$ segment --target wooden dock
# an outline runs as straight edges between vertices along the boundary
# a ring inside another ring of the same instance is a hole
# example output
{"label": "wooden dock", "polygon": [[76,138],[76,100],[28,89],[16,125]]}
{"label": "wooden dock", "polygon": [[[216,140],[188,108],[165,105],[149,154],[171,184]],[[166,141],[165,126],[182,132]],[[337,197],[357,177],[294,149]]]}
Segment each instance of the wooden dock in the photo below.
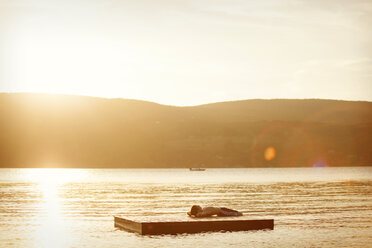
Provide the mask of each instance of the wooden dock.
{"label": "wooden dock", "polygon": [[197,220],[175,221],[136,221],[121,217],[114,217],[115,226],[131,232],[135,232],[144,235],[157,235],[168,234],[191,233],[226,231],[239,231],[258,230],[267,229],[274,230],[274,219],[263,219],[251,220],[235,218],[237,219],[223,219],[203,220],[199,219]]}

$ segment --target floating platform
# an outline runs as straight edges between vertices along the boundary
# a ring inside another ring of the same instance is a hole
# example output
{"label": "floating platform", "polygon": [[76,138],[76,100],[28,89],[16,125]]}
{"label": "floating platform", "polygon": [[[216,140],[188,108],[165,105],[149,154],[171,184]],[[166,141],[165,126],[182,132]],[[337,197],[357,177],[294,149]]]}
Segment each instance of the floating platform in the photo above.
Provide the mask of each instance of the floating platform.
{"label": "floating platform", "polygon": [[115,226],[131,232],[135,232],[144,235],[157,235],[168,234],[191,233],[211,232],[226,231],[237,231],[260,230],[265,229],[274,230],[274,219],[261,219],[253,220],[234,218],[236,219],[230,219],[212,218],[208,220],[203,219],[179,221],[154,221],[132,220],[121,217],[114,217]]}

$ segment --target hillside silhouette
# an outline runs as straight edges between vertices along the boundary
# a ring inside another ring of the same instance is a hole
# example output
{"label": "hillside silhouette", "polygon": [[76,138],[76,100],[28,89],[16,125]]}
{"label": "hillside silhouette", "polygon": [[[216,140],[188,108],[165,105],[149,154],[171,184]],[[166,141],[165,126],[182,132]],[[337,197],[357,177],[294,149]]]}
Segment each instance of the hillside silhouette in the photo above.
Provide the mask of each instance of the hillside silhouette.
{"label": "hillside silhouette", "polygon": [[111,99],[77,96],[19,93],[0,93],[0,167],[46,167],[91,168],[224,167],[286,167],[309,166],[372,166],[372,102],[361,102],[311,99],[307,100],[250,100],[216,103],[190,107],[177,107],[136,100]]}

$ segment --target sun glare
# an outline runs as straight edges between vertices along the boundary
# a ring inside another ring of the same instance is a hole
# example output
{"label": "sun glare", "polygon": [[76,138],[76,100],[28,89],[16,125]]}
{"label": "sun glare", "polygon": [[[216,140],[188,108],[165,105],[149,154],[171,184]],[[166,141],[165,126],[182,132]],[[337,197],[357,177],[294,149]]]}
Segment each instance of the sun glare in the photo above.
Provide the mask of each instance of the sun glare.
{"label": "sun glare", "polygon": [[49,169],[31,169],[27,170],[27,174],[26,177],[29,181],[38,183],[41,185],[58,185],[69,182],[84,178],[85,176],[84,170],[78,169],[55,169],[51,168]]}
{"label": "sun glare", "polygon": [[52,179],[43,182],[38,185],[38,189],[42,192],[42,202],[40,218],[41,224],[36,230],[36,236],[40,247],[67,247],[69,240],[69,235],[66,229],[62,214],[61,202],[61,198],[59,196],[58,183],[53,183]]}
{"label": "sun glare", "polygon": [[64,220],[62,209],[63,200],[60,196],[60,189],[63,184],[84,178],[84,174],[83,170],[73,169],[31,169],[27,172],[27,176],[30,181],[37,183],[37,190],[41,193],[40,212],[38,218],[40,221],[40,226],[35,229],[38,247],[69,247],[71,242],[70,238],[71,236],[66,226],[66,220]]}

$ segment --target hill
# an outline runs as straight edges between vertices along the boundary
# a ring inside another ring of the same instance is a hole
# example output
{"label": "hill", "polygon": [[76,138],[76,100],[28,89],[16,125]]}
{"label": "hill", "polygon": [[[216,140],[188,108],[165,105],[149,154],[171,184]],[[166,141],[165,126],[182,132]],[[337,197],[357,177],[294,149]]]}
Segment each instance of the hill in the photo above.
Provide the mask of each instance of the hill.
{"label": "hill", "polygon": [[309,100],[252,100],[225,102],[189,107],[167,106],[144,101],[120,99],[108,99],[78,96],[17,93],[1,93],[0,98],[0,167],[51,167],[106,168],[147,167],[257,167],[322,166],[372,166],[372,103],[313,99]]}

